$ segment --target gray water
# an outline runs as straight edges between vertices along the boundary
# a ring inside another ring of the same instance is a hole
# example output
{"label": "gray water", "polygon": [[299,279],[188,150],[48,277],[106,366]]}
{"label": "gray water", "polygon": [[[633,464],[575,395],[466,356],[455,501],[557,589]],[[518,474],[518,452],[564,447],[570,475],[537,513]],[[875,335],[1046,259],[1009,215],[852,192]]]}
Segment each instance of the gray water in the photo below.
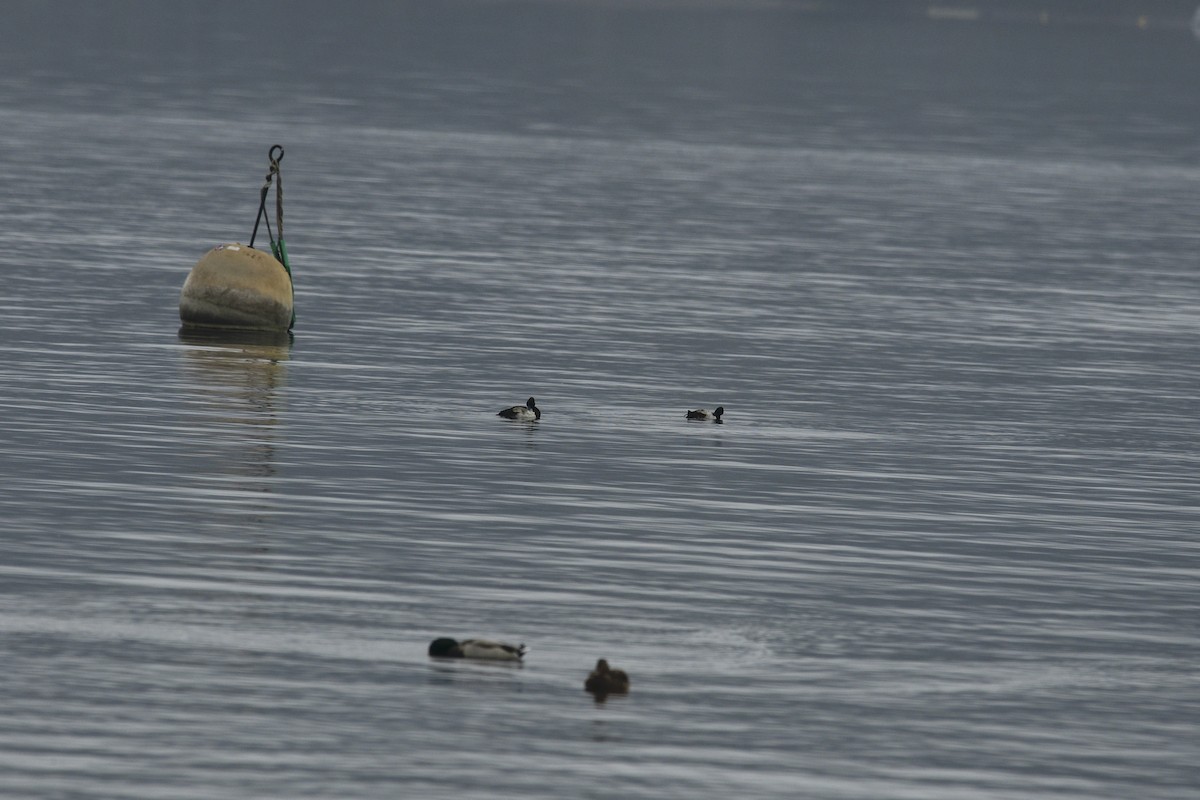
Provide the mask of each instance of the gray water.
{"label": "gray water", "polygon": [[[62,15],[37,3],[10,8],[0,62],[0,795],[17,798],[772,797],[841,798],[1194,798],[1200,789],[1200,619],[1197,214],[1200,47],[1185,29],[977,25],[772,11],[650,10],[595,4],[161,4],[102,2]],[[190,267],[213,244],[249,240],[269,146],[284,145],[285,231],[297,285],[295,340],[206,340],[178,335],[177,294]],[[427,642],[445,636],[491,636],[530,646],[521,667],[429,660]],[[596,704],[581,686],[598,656],[630,672],[633,692]],[[535,424],[504,422],[494,413],[534,394],[545,415]],[[687,408],[726,406],[724,425],[685,422]]]}

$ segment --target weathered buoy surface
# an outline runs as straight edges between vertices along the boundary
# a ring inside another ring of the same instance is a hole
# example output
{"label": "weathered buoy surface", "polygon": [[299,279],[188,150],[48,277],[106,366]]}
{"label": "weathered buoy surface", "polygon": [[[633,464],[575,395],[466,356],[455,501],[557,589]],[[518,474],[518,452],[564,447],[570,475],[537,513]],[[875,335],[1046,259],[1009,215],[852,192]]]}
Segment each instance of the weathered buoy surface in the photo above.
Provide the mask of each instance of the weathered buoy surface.
{"label": "weathered buoy surface", "polygon": [[235,243],[219,245],[203,256],[188,275],[181,292],[179,312],[183,326],[256,330],[288,331],[293,317],[293,288],[290,276],[284,266],[269,253]]}

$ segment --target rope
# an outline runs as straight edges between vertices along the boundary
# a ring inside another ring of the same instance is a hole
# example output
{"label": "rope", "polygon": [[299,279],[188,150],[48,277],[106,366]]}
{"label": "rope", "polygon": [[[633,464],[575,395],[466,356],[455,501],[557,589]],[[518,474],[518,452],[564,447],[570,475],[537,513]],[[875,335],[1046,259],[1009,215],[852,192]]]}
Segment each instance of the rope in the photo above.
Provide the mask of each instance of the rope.
{"label": "rope", "polygon": [[[283,229],[283,196],[282,175],[279,163],[282,159],[284,152],[282,146],[276,145],[269,151],[269,155],[271,166],[271,171],[276,177],[276,214],[278,237],[281,242],[284,238]],[[279,150],[278,158],[273,155],[275,149]]]}
{"label": "rope", "polygon": [[[284,148],[276,143],[268,152],[269,168],[260,193],[260,204],[249,246],[253,248],[260,222],[265,222],[273,256],[284,266],[290,280],[292,274],[283,237],[283,192],[280,162],[284,155]],[[266,207],[267,196],[273,180],[276,188],[276,228],[278,232],[278,240],[272,231],[269,216]],[[294,306],[290,327],[295,323]]]}

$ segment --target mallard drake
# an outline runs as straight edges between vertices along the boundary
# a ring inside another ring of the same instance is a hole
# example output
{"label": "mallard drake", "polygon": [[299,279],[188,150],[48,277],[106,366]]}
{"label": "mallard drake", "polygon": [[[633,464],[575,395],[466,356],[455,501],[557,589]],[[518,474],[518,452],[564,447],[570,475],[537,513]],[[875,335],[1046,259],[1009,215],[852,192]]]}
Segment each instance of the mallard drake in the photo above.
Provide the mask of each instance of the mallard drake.
{"label": "mallard drake", "polygon": [[599,659],[595,668],[588,676],[585,682],[585,690],[599,696],[610,694],[623,694],[629,692],[630,682],[628,675],[623,670],[610,668],[606,659]]}
{"label": "mallard drake", "polygon": [[723,406],[718,406],[714,411],[710,412],[705,409],[687,410],[686,418],[690,420],[710,420],[721,424],[724,411]]}
{"label": "mallard drake", "polygon": [[499,411],[497,415],[509,419],[532,421],[540,419],[541,413],[537,407],[534,397],[529,397],[525,406],[513,406]]}
{"label": "mallard drake", "polygon": [[460,642],[451,638],[437,638],[430,644],[428,652],[431,657],[480,659],[510,661],[520,661],[528,650],[523,643],[516,646],[498,641],[483,639],[467,639]]}

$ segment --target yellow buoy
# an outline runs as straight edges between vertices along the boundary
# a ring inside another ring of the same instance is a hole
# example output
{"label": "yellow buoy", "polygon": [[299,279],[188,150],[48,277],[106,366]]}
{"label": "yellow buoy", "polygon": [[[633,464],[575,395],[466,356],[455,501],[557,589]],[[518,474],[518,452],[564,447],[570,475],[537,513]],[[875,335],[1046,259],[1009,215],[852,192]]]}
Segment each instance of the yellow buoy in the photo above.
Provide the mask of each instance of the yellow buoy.
{"label": "yellow buoy", "polygon": [[219,245],[203,256],[190,272],[181,291],[179,311],[184,327],[194,327],[286,331],[290,328],[293,317],[293,288],[290,276],[282,263],[268,253],[235,243]]}

